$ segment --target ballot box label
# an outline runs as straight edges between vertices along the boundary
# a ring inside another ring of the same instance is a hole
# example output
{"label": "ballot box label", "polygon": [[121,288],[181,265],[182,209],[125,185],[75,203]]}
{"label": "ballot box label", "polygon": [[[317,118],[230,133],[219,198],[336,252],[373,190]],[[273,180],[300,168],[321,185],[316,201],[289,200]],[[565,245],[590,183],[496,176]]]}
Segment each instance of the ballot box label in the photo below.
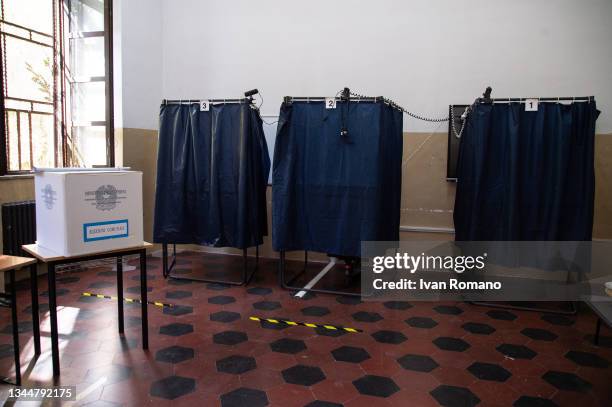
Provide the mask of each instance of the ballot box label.
{"label": "ballot box label", "polygon": [[83,238],[85,242],[89,242],[110,239],[129,237],[129,223],[127,219],[122,220],[118,220],[99,222],[87,223],[83,225]]}

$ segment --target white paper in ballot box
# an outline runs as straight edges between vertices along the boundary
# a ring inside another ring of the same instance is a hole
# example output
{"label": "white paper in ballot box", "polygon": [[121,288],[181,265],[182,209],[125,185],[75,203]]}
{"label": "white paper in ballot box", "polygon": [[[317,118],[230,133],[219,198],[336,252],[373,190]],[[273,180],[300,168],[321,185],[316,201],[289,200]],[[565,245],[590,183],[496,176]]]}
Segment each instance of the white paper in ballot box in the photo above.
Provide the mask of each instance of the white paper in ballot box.
{"label": "white paper in ballot box", "polygon": [[63,256],[72,256],[137,246],[143,244],[142,172],[121,169],[52,169],[46,170],[36,169],[35,177],[37,245]]}

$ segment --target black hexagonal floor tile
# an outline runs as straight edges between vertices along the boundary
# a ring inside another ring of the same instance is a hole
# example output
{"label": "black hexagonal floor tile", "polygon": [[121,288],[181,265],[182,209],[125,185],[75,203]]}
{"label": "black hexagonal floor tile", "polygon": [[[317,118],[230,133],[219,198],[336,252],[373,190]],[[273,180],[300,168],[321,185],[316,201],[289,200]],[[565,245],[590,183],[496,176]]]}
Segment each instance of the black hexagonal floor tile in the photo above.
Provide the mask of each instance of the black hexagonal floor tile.
{"label": "black hexagonal floor tile", "polygon": [[243,332],[233,331],[223,331],[225,332],[218,333],[213,335],[213,339],[214,343],[226,345],[235,345],[243,342],[248,340],[247,334]]}
{"label": "black hexagonal floor tile", "polygon": [[151,384],[149,393],[152,396],[172,400],[193,392],[196,387],[195,379],[178,376],[170,376],[163,379],[156,381]]}
{"label": "black hexagonal floor tile", "polygon": [[0,359],[10,356],[12,357],[14,354],[14,349],[12,345],[8,344],[0,344]]}
{"label": "black hexagonal floor tile", "polygon": [[[40,303],[39,306],[39,312],[44,313],[48,312],[49,310],[49,304],[47,303]],[[29,305],[23,310],[24,313],[31,314],[32,312],[32,307],[33,306]],[[92,298],[90,297],[80,297],[83,298]]]}
{"label": "black hexagonal floor tile", "polygon": [[383,317],[379,314],[375,312],[372,312],[360,311],[358,312],[353,314],[352,316],[354,320],[361,322],[365,322],[370,323],[377,322],[383,319]]}
{"label": "black hexagonal floor tile", "polygon": [[235,374],[241,374],[254,369],[257,368],[256,360],[253,357],[236,355],[233,355],[217,361],[216,362],[217,371],[226,373]]}
{"label": "black hexagonal floor tile", "polygon": [[[25,333],[31,332],[33,329],[32,325],[32,321],[18,321],[18,331],[20,334]],[[7,324],[0,332],[1,333],[11,335],[12,335],[12,324]]]}
{"label": "black hexagonal floor tile", "polygon": [[97,273],[98,276],[107,277],[111,277],[116,276],[116,271],[114,270],[105,270],[107,271],[102,271]]}
{"label": "black hexagonal floor tile", "polygon": [[388,397],[400,390],[399,386],[391,379],[387,377],[372,375],[366,375],[352,382],[360,394],[384,398]]}
{"label": "black hexagonal floor tile", "polygon": [[546,315],[542,315],[541,319],[553,325],[562,326],[570,326],[574,324],[576,322],[572,319],[562,315],[550,314],[544,314]]}
{"label": "black hexagonal floor tile", "polygon": [[227,290],[227,289],[231,288],[231,285],[219,283],[211,283],[207,284],[206,288],[210,290],[219,291]]}
{"label": "black hexagonal floor tile", "polygon": [[315,400],[305,405],[304,407],[343,407],[343,405],[341,404],[327,401]]}
{"label": "black hexagonal floor tile", "polygon": [[440,306],[436,306],[433,308],[437,313],[447,315],[459,315],[464,312],[463,311],[462,309],[456,306],[442,305],[438,305]]}
{"label": "black hexagonal floor tile", "polygon": [[282,338],[270,343],[270,347],[272,351],[282,353],[291,354],[295,354],[307,349],[304,341],[296,339],[286,338]]}
{"label": "black hexagonal floor tile", "polygon": [[108,288],[113,287],[116,285],[115,284],[108,281],[95,281],[87,286],[90,288]]}
{"label": "black hexagonal floor tile", "polygon": [[168,291],[166,294],[166,298],[171,299],[179,299],[188,298],[192,296],[192,292],[191,291],[179,290],[175,290],[173,291]]}
{"label": "black hexagonal floor tile", "polygon": [[481,400],[473,393],[469,389],[456,386],[444,385],[440,385],[429,393],[432,395],[441,406],[450,407],[470,407],[475,406],[480,403]]}
{"label": "black hexagonal floor tile", "polygon": [[325,375],[321,369],[315,366],[297,365],[292,367],[284,370],[282,372],[283,379],[288,383],[305,386],[311,386],[317,383],[326,379]]}
{"label": "black hexagonal floor tile", "polygon": [[381,330],[372,334],[372,336],[376,341],[380,343],[393,344],[397,345],[406,341],[407,337],[402,333],[397,331],[385,330]]}
{"label": "black hexagonal floor tile", "polygon": [[194,349],[175,345],[158,350],[156,353],[155,359],[160,362],[172,363],[174,364],[182,362],[188,360],[193,359],[194,355]]}
{"label": "black hexagonal floor tile", "polygon": [[339,329],[335,330],[327,329],[323,327],[317,327],[316,329],[315,327],[315,331],[318,335],[332,337],[339,337],[347,334],[347,332],[343,330]]}
{"label": "black hexagonal floor tile", "polygon": [[[139,286],[133,286],[126,288],[126,292],[133,294],[140,294],[141,290],[141,287]],[[153,290],[153,288],[151,287],[147,287],[147,292],[152,292]]]}
{"label": "black hexagonal floor tile", "polygon": [[[57,288],[56,291],[56,296],[64,296],[69,293],[70,293],[70,290],[65,288]],[[49,296],[48,291],[43,291],[40,296],[47,297]],[[94,297],[88,297],[90,298],[97,299]],[[113,284],[110,285],[113,286]]]}
{"label": "black hexagonal floor tile", "polygon": [[428,356],[422,355],[408,354],[397,359],[397,361],[404,369],[409,370],[428,373],[430,372],[439,366],[435,360]]}
{"label": "black hexagonal floor tile", "polygon": [[[90,296],[80,296],[78,300],[78,302],[87,303],[94,303],[100,301],[98,298]],[[47,309],[48,311],[48,308]]]}
{"label": "black hexagonal floor tile", "polygon": [[525,328],[520,333],[534,340],[545,341],[553,341],[557,339],[557,335],[547,330],[538,328]]}
{"label": "black hexagonal floor tile", "polygon": [[364,349],[360,347],[343,346],[335,349],[331,352],[335,360],[338,361],[353,363],[360,363],[370,358],[369,353]]}
{"label": "black hexagonal floor tile", "polygon": [[561,390],[571,391],[585,393],[589,391],[592,386],[589,382],[572,373],[556,371],[549,371],[543,375],[541,378],[558,389]]}
{"label": "black hexagonal floor tile", "polygon": [[413,307],[409,302],[403,301],[388,301],[383,303],[384,307],[388,309],[397,310],[405,310],[409,309]]}
{"label": "black hexagonal floor tile", "polygon": [[85,381],[90,382],[94,382],[101,378],[105,378],[105,384],[112,384],[117,383],[121,381],[126,380],[132,376],[133,368],[121,365],[114,365],[103,366],[94,368],[88,370],[85,376]]}
{"label": "black hexagonal floor tile", "polygon": [[543,398],[537,397],[526,396],[522,396],[513,403],[513,407],[558,407],[558,405],[551,400]]}
{"label": "black hexagonal floor tile", "polygon": [[357,305],[362,303],[361,299],[359,297],[353,296],[339,296],[335,298],[337,302],[344,305]]}
{"label": "black hexagonal floor tile", "polygon": [[603,358],[598,355],[592,353],[579,351],[570,351],[565,354],[565,358],[566,358],[581,366],[589,367],[600,368],[604,369],[609,367],[610,365],[609,361]]}
{"label": "black hexagonal floor tile", "polygon": [[189,306],[176,305],[172,307],[164,307],[162,312],[166,315],[180,316],[182,315],[191,314],[193,311],[193,307]]}
{"label": "black hexagonal floor tile", "polygon": [[474,334],[485,335],[489,335],[494,332],[495,332],[495,328],[487,324],[481,323],[469,322],[462,324],[462,328],[467,331]]}
{"label": "black hexagonal floor tile", "polygon": [[301,313],[304,315],[309,316],[314,316],[318,317],[327,315],[331,312],[330,311],[327,307],[315,306],[311,306],[301,309]]}
{"label": "black hexagonal floor tile", "polygon": [[238,313],[229,311],[220,311],[212,314],[210,314],[210,320],[216,322],[229,323],[238,320],[242,316]]}
{"label": "black hexagonal floor tile", "polygon": [[[147,273],[147,279],[148,281],[152,281],[157,279],[157,276],[152,274]],[[137,274],[130,277],[130,280],[136,281],[140,281],[140,273]],[[179,281],[179,280],[169,279],[168,282],[173,281]],[[184,281],[185,280],[180,280],[182,281]]]}
{"label": "black hexagonal floor tile", "polygon": [[510,372],[504,368],[496,364],[479,362],[475,362],[467,368],[470,373],[479,379],[483,380],[500,382],[504,382],[512,376]]}
{"label": "black hexagonal floor tile", "polygon": [[192,269],[186,268],[173,268],[172,273],[174,275],[185,275],[190,274],[194,271]]}
{"label": "black hexagonal floor tile", "polygon": [[231,296],[216,296],[208,298],[208,302],[212,304],[223,305],[224,305],[236,302],[235,298]]}
{"label": "black hexagonal floor tile", "polygon": [[65,277],[61,277],[56,279],[57,282],[63,284],[71,284],[80,281],[80,278],[75,276],[67,276]]}
{"label": "black hexagonal floor tile", "polygon": [[272,293],[272,289],[267,287],[253,287],[246,290],[248,294],[264,296]]}
{"label": "black hexagonal floor tile", "polygon": [[498,320],[511,321],[517,320],[517,316],[511,312],[504,310],[490,310],[485,313],[490,317],[490,318]]}
{"label": "black hexagonal floor tile", "polygon": [[264,391],[242,387],[220,396],[221,407],[242,407],[246,406],[251,407],[266,407],[269,403],[266,393]]}
{"label": "black hexagonal floor tile", "polygon": [[439,337],[432,341],[437,347],[443,350],[451,351],[462,352],[470,348],[470,344],[459,338],[447,337]]}
{"label": "black hexagonal floor tile", "polygon": [[289,328],[289,325],[288,325],[279,321],[283,320],[291,320],[285,317],[280,317],[274,316],[276,317],[269,318],[280,322],[278,323],[270,322],[265,319],[263,319],[259,322],[261,327],[261,328],[273,330],[279,330],[277,331],[283,330]]}
{"label": "black hexagonal floor tile", "polygon": [[125,317],[125,322],[126,326],[131,327],[140,327],[142,324],[142,319],[140,318],[142,317],[129,315]]}
{"label": "black hexagonal floor tile", "polygon": [[537,356],[536,352],[524,345],[520,345],[508,344],[504,343],[496,347],[497,351],[505,355],[515,359],[528,359],[530,360]]}
{"label": "black hexagonal floor tile", "polygon": [[438,323],[432,319],[427,317],[412,317],[404,321],[410,326],[416,328],[430,329],[435,327],[439,324]]}
{"label": "black hexagonal floor tile", "polygon": [[276,301],[260,301],[253,304],[253,308],[260,310],[266,310],[264,311],[274,310],[278,309],[282,307],[280,302]]}
{"label": "black hexagonal floor tile", "polygon": [[189,285],[193,283],[192,282],[191,280],[181,279],[170,278],[166,281],[168,285],[179,286]]}
{"label": "black hexagonal floor tile", "polygon": [[194,332],[193,325],[189,324],[181,323],[172,323],[167,325],[162,326],[158,329],[160,334],[165,335],[176,337],[188,334]]}
{"label": "black hexagonal floor tile", "polygon": [[97,316],[97,312],[95,310],[85,309],[80,309],[77,315],[77,320],[89,320]]}

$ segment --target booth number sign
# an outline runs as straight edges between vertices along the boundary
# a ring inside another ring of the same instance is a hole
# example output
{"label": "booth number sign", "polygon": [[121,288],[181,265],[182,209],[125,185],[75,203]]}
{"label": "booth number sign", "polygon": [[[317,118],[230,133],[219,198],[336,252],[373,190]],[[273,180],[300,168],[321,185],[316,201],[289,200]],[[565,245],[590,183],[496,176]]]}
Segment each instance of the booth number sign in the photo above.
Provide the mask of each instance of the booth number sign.
{"label": "booth number sign", "polygon": [[336,109],[336,98],[334,97],[327,97],[329,98],[325,98],[325,105],[326,109]]}
{"label": "booth number sign", "polygon": [[209,101],[207,100],[201,100],[200,103],[200,111],[209,111],[210,105]]}
{"label": "booth number sign", "polygon": [[525,111],[538,111],[538,106],[539,100],[537,99],[526,99],[525,102]]}

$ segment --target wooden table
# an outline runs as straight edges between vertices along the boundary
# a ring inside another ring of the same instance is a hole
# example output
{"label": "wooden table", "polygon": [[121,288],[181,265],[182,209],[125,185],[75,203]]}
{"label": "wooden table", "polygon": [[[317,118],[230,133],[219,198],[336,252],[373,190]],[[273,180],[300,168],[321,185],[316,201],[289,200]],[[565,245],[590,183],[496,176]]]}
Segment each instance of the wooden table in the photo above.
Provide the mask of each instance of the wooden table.
{"label": "wooden table", "polygon": [[[20,354],[18,320],[18,310],[16,298],[16,291],[15,272],[25,267],[30,267],[31,290],[32,300],[32,312],[33,328],[35,351],[35,358],[41,354],[40,341],[39,318],[38,300],[36,259],[4,255],[0,255],[0,273],[9,272],[9,282],[11,287],[9,295],[2,294],[3,297],[9,297],[11,304],[12,326],[16,381],[15,384],[21,386]],[[7,379],[2,381],[10,383]]]}
{"label": "wooden table", "polygon": [[39,261],[45,263],[48,269],[48,284],[52,358],[53,372],[54,378],[58,378],[60,373],[57,316],[56,269],[57,265],[63,265],[116,257],[118,312],[118,329],[120,334],[124,334],[123,289],[123,268],[122,257],[136,254],[140,255],[140,270],[142,342],[143,349],[148,349],[148,328],[147,293],[146,249],[151,248],[152,244],[144,241],[142,245],[133,247],[66,257],[34,244],[22,246],[23,250],[35,257]]}

